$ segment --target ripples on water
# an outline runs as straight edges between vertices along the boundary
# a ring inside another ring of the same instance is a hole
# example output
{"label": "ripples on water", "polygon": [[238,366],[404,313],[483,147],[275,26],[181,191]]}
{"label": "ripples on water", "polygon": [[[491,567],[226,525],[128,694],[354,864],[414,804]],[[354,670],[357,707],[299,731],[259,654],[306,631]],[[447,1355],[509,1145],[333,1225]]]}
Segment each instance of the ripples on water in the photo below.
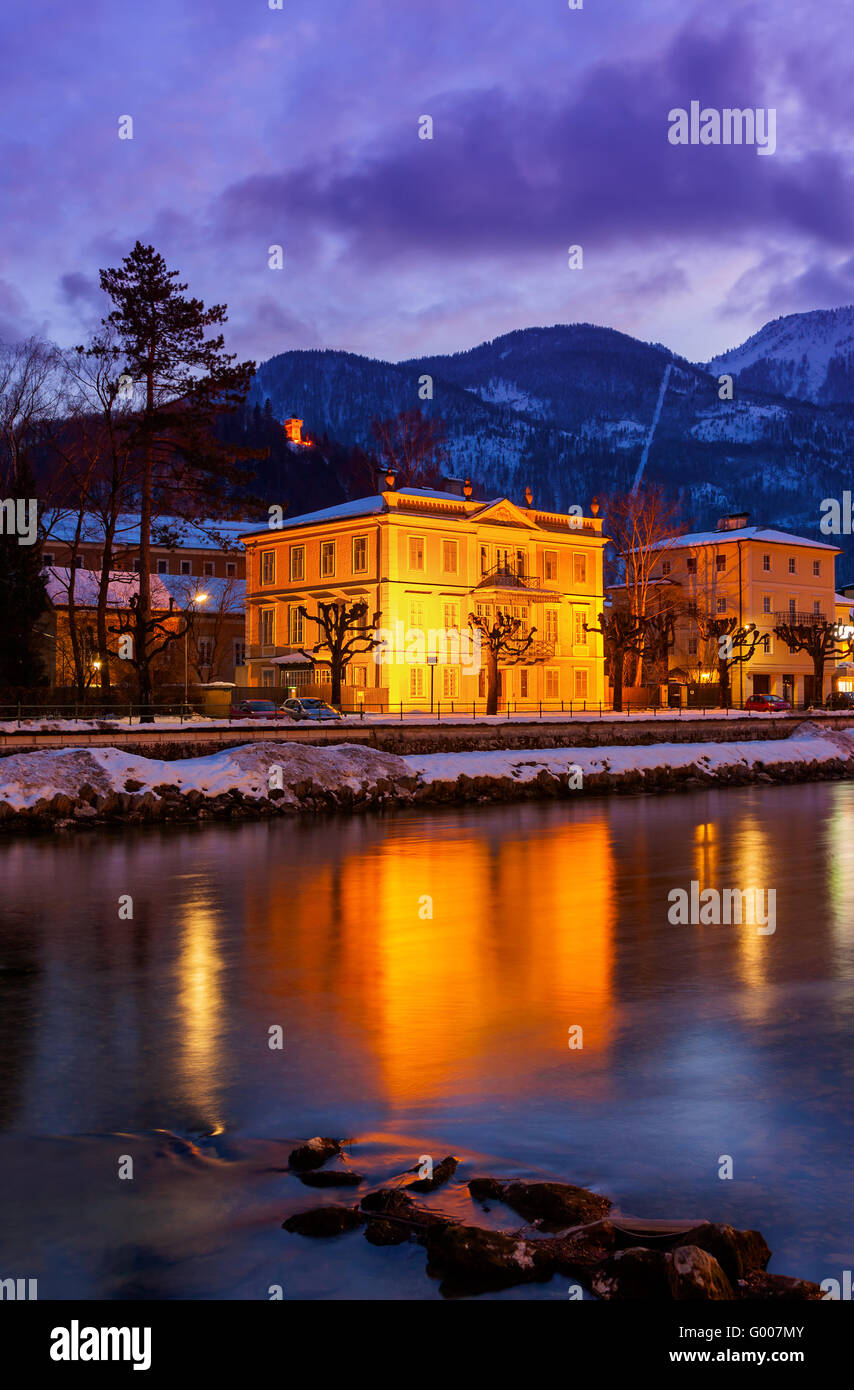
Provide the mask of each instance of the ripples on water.
{"label": "ripples on water", "polygon": [[[0,938],[0,1149],[5,1265],[40,1280],[40,1297],[263,1297],[274,1282],[292,1297],[436,1297],[418,1247],[374,1250],[357,1234],[324,1244],[286,1235],[278,1228],[287,1212],[325,1199],[281,1173],[291,1140],[321,1132],[357,1137],[353,1164],[373,1182],[401,1172],[422,1153],[463,1155],[462,1179],[477,1171],[545,1175],[599,1187],[635,1215],[722,1219],[762,1229],[776,1253],[771,1269],[821,1280],[852,1264],[851,1039],[854,998],[854,786],[839,784],[460,810],[386,817],[200,827],[8,842],[0,846],[4,885]],[[676,927],[667,922],[668,892],[695,879],[703,886],[777,888],[777,930],[766,937],[750,926]],[[463,1188],[431,1199],[445,1210],[473,1214]],[[501,1297],[566,1297],[554,1281]],[[129,1152],[136,1162],[133,1184],[117,1181],[118,1158]],[[734,1181],[717,1178],[722,1154],[733,1156]],[[118,900],[133,896],[133,921],[119,920]],[[284,1050],[267,1046],[274,1025],[284,1028]],[[574,1025],[583,1027],[583,1050],[567,1046]]]}

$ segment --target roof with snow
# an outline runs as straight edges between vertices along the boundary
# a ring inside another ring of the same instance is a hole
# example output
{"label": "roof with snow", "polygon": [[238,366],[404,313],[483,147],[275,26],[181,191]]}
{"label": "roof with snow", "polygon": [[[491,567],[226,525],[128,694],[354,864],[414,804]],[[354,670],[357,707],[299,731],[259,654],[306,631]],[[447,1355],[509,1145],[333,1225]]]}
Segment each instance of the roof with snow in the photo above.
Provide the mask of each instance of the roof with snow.
{"label": "roof with snow", "polygon": [[[181,576],[151,574],[150,579],[151,607],[158,611],[169,611],[170,603],[177,611],[195,607],[201,612],[206,611],[240,615],[245,607],[245,581],[213,577],[202,580]],[[68,606],[71,577],[73,573],[73,596],[77,608],[96,608],[98,601],[99,572],[79,568],[72,571],[69,567],[50,567],[45,572],[45,586],[49,598],[54,607]],[[138,593],[139,577],[137,573],[111,571],[107,599],[109,609],[129,608],[131,597]],[[206,593],[209,601],[194,604],[194,595]]]}
{"label": "roof with snow", "polygon": [[[162,516],[154,519],[152,526],[152,543],[161,547],[208,550],[241,549],[240,538],[254,523],[247,520],[228,520],[206,519],[191,521],[179,517]],[[78,517],[77,511],[57,509],[44,515],[43,521],[46,531],[46,543],[52,540],[70,543],[74,540]],[[126,513],[119,516],[114,544],[119,548],[139,545],[139,514]],[[85,542],[103,542],[104,532],[102,519],[96,513],[86,513],[81,537]]]}
{"label": "roof with snow", "polygon": [[740,540],[755,539],[765,543],[825,549],[839,554],[839,547],[771,528],[756,526],[748,526],[730,530],[717,530],[677,536],[661,542],[660,550],[716,545]]}

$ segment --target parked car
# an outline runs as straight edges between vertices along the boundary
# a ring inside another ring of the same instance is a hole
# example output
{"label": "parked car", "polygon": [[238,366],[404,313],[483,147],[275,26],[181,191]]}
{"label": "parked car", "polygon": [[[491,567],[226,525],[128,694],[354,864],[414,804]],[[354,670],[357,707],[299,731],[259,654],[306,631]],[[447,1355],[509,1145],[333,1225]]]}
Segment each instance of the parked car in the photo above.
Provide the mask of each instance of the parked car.
{"label": "parked car", "polygon": [[285,701],[283,707],[283,712],[296,720],[312,720],[320,722],[330,720],[341,720],[341,714],[330,705],[317,698],[292,698]]}
{"label": "parked car", "polygon": [[837,691],[828,695],[825,703],[827,708],[832,709],[854,709],[854,692]]}
{"label": "parked car", "polygon": [[790,711],[792,707],[789,701],[779,696],[771,694],[752,694],[745,702],[746,711],[780,713]]}
{"label": "parked car", "polygon": [[276,706],[272,700],[247,700],[240,702],[237,706],[232,705],[230,715],[232,719],[246,718],[259,719],[279,719],[284,717],[282,713]]}

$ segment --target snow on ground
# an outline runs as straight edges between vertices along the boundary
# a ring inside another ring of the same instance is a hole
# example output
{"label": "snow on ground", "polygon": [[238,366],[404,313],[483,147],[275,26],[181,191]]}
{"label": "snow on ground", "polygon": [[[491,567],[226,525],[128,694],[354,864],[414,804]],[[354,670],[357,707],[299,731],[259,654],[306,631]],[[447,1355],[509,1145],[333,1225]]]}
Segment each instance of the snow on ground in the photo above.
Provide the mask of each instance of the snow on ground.
{"label": "snow on ground", "polygon": [[615,746],[447,753],[407,756],[405,760],[413,772],[418,772],[425,782],[455,780],[461,774],[468,776],[511,777],[519,781],[534,780],[542,769],[556,775],[573,767],[580,768],[583,774],[606,772],[614,773],[663,767],[684,768],[695,764],[703,770],[712,773],[721,768],[739,765],[821,762],[854,755],[854,731],[823,730],[814,724],[801,724],[793,737],[776,740]]}
{"label": "snow on ground", "polygon": [[[247,796],[268,794],[271,768],[281,767],[284,790],[309,778],[325,788],[336,789],[346,784],[356,790],[363,781],[374,782],[381,777],[412,775],[402,758],[363,746],[342,744],[319,749],[310,745],[257,742],[195,758],[166,761],[131,755],[117,748],[101,747],[40,750],[8,756],[0,761],[0,798],[16,809],[33,806],[42,798],[49,799],[57,793],[75,797],[86,782],[100,795],[129,790],[124,783],[132,779],[140,794],[166,783],[184,793],[195,789],[212,797],[235,788]],[[297,801],[286,791],[285,800]]]}

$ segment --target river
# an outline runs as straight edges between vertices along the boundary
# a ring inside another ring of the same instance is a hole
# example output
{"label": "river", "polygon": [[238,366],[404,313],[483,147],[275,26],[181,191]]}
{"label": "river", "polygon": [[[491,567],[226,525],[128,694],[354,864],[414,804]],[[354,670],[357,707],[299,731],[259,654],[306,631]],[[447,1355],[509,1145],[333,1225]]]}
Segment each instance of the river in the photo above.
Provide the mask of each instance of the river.
{"label": "river", "polygon": [[[288,1298],[438,1298],[418,1246],[374,1249],[358,1234],[313,1243],[279,1229],[290,1211],[352,1195],[316,1193],[283,1172],[291,1143],[317,1133],[353,1137],[351,1164],[373,1182],[402,1173],[424,1154],[461,1156],[460,1179],[481,1172],[553,1177],[599,1188],[632,1215],[722,1220],[761,1229],[774,1252],[771,1270],[822,1281],[854,1266],[852,1099],[854,996],[854,784],[837,783],[401,813],[397,815],[82,833],[0,843],[3,889],[0,907],[0,1273],[39,1279],[40,1298],[263,1298],[278,1284]],[[668,919],[668,893],[695,881],[704,886],[775,889],[775,931],[744,925],[673,925]],[[479,1219],[462,1185],[434,1195],[437,1207]],[[501,1298],[566,1298],[565,1280],[502,1293]]]}

